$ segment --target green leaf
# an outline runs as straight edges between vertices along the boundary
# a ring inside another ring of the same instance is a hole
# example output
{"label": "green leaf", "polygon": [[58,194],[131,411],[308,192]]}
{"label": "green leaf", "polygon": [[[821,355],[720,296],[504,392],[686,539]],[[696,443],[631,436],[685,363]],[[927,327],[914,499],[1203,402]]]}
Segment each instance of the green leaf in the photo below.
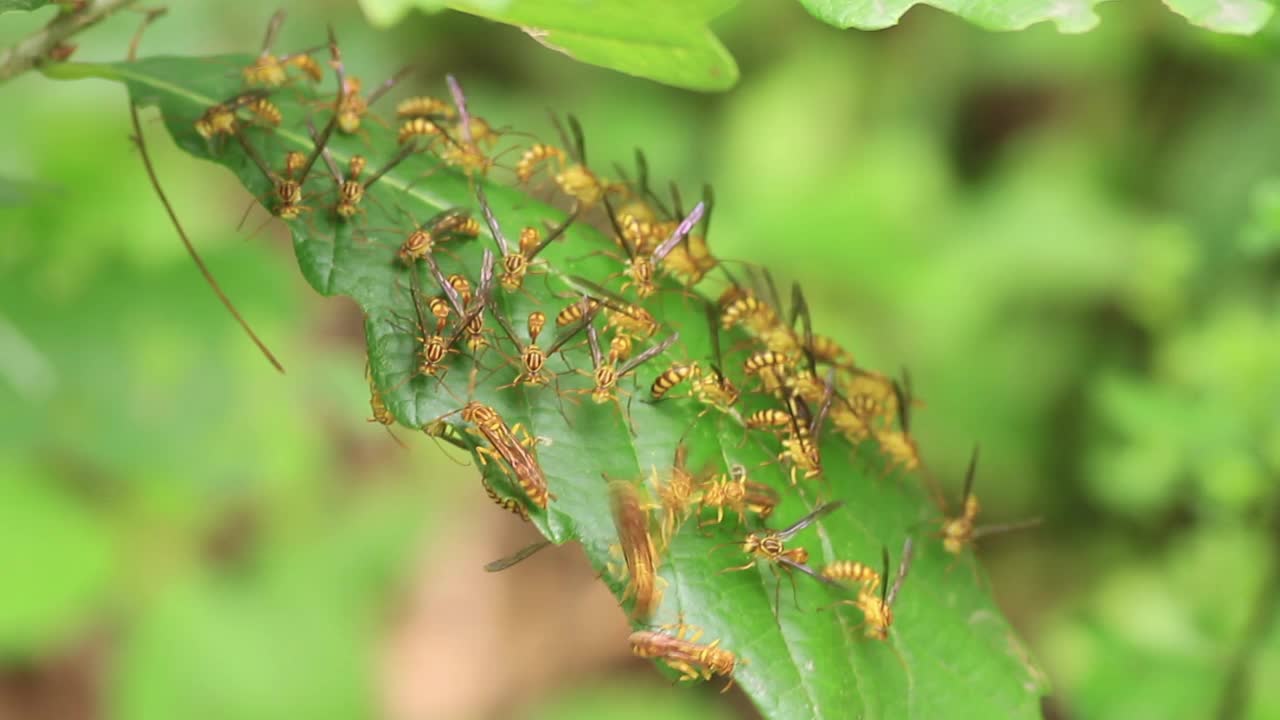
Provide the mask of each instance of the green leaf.
{"label": "green leaf", "polygon": [[544,46],[582,62],[692,90],[710,91],[727,90],[737,82],[738,70],[734,59],[706,24],[736,4],[736,0],[701,0],[674,3],[661,0],[600,0],[568,2],[561,0],[530,0],[455,2],[432,0],[361,0],[361,6],[372,23],[385,26],[398,21],[411,7],[431,11],[445,7],[517,27]]}
{"label": "green leaf", "polygon": [[109,530],[54,482],[50,475],[34,466],[5,462],[0,464],[0,585],[7,590],[0,594],[0,657],[40,656],[90,622],[92,613],[109,593],[114,552]]}
{"label": "green leaf", "polygon": [[0,14],[12,11],[33,11],[50,3],[50,0],[0,0]]}
{"label": "green leaf", "polygon": [[917,5],[926,5],[953,13],[983,28],[1002,31],[1021,30],[1038,23],[1050,21],[1063,33],[1079,33],[1089,31],[1098,24],[1099,18],[1092,8],[1107,0],[808,0],[800,0],[801,4],[817,18],[835,27],[868,30],[878,30],[896,25],[907,11]]}
{"label": "green leaf", "polygon": [[22,180],[0,177],[0,207],[10,207],[28,204],[36,194],[51,192],[54,188],[52,186],[34,181]]}
{"label": "green leaf", "polygon": [[1262,29],[1274,12],[1274,4],[1268,0],[1162,0],[1170,9],[1183,16],[1194,25],[1222,33],[1242,35],[1251,35]]}
{"label": "green leaf", "polygon": [[[877,564],[883,547],[896,554],[909,532],[917,534],[917,554],[895,607],[896,620],[887,643],[863,638],[858,611],[843,605],[819,611],[842,596],[803,576],[777,586],[768,565],[740,572],[723,572],[748,560],[734,545],[746,530],[729,522],[699,531],[696,520],[687,521],[660,557],[665,594],[649,624],[689,622],[742,660],[733,677],[769,718],[1035,718],[1047,683],[993,603],[972,554],[953,559],[928,533],[938,518],[918,479],[884,471],[885,462],[870,442],[853,451],[841,437],[823,437],[824,481],[804,481],[793,489],[777,461],[778,441],[762,433],[746,434],[734,418],[681,398],[654,404],[644,401],[650,381],[671,361],[711,358],[710,336],[701,303],[670,284],[645,304],[667,330],[679,330],[679,343],[619,383],[635,402],[595,404],[579,392],[590,386],[555,358],[547,365],[565,373],[557,387],[505,387],[515,373],[494,349],[482,353],[476,373],[459,357],[444,378],[414,377],[415,344],[405,319],[411,316],[407,271],[394,259],[410,216],[420,221],[449,208],[476,208],[471,182],[431,157],[416,153],[368,190],[361,213],[350,224],[338,222],[324,208],[333,202],[332,185],[323,171],[306,186],[310,211],[290,224],[301,273],[320,294],[351,296],[363,311],[372,374],[390,409],[403,424],[415,428],[442,417],[475,447],[479,442],[456,412],[466,400],[481,401],[541,439],[534,452],[555,498],[545,511],[532,507],[531,522],[557,544],[578,541],[615,594],[622,598],[626,585],[610,547],[618,543],[605,477],[647,484],[652,470],[665,473],[681,440],[690,448],[689,468],[745,466],[754,480],[774,486],[785,498],[771,522],[782,528],[826,500],[842,499],[846,506],[795,536],[817,566],[841,558]],[[54,78],[102,77],[126,83],[135,102],[157,106],[179,147],[226,166],[259,198],[268,197],[269,182],[234,143],[209,143],[196,134],[192,123],[206,108],[237,93],[245,56],[207,58],[154,58],[130,64],[62,64],[45,69]],[[548,273],[529,276],[522,293],[495,292],[495,304],[516,324],[535,308],[553,317],[572,294],[571,273],[616,287],[619,264],[613,244],[586,223],[578,223],[542,254]],[[276,131],[246,130],[272,167],[280,167],[286,150],[310,150],[305,121],[328,122],[322,102],[300,87],[273,95],[288,121]],[[487,183],[489,201],[507,233],[564,216],[516,190]],[[336,163],[362,153],[374,169],[397,151],[393,131],[370,122],[356,136],[335,136],[330,145]],[[438,258],[445,271],[476,277],[482,249],[494,246],[484,235],[473,242],[448,241]],[[474,455],[496,493],[516,500],[524,497],[496,461]],[[571,342],[564,351],[573,368],[591,367],[585,348]],[[737,369],[745,353],[734,350],[725,365],[739,386],[747,384]],[[739,348],[749,341],[742,333],[727,333],[725,348]],[[761,407],[768,399],[755,393],[748,401]],[[780,589],[782,601],[775,618],[774,596]],[[435,287],[424,272],[419,281]]]}

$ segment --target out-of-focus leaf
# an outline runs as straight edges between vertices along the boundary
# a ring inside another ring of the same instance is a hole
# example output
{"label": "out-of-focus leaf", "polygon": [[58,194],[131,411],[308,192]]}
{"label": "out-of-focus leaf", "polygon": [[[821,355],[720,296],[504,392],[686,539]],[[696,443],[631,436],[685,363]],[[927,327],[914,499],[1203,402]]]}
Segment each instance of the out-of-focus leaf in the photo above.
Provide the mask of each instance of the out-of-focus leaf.
{"label": "out-of-focus leaf", "polygon": [[7,657],[35,656],[84,627],[108,592],[113,560],[113,544],[110,534],[100,521],[52,482],[50,475],[33,466],[0,462],[0,589],[0,655]]}
{"label": "out-of-focus leaf", "polygon": [[[365,313],[372,372],[395,416],[413,428],[441,416],[465,432],[455,413],[466,397],[492,405],[510,425],[518,421],[543,440],[535,452],[555,498],[545,512],[533,507],[531,520],[556,543],[578,540],[619,597],[627,585],[610,567],[617,538],[603,476],[642,482],[653,468],[666,468],[681,437],[689,442],[691,468],[710,462],[723,473],[730,462],[743,464],[757,481],[776,487],[786,498],[773,521],[781,528],[816,506],[818,494],[846,501],[846,507],[814,524],[796,539],[810,548],[816,566],[838,558],[875,562],[886,546],[896,556],[906,535],[928,525],[935,514],[919,482],[882,471],[883,461],[869,445],[855,455],[842,440],[827,435],[823,441],[826,487],[790,487],[775,460],[778,441],[756,434],[744,445],[741,427],[715,412],[691,427],[701,407],[686,401],[630,403],[629,414],[639,433],[632,436],[621,404],[559,401],[552,387],[497,389],[511,374],[488,375],[472,389],[462,362],[442,385],[427,377],[413,378],[414,342],[404,326],[409,315],[406,271],[394,259],[401,235],[366,235],[372,227],[405,228],[404,213],[420,218],[457,207],[475,208],[469,181],[430,158],[414,155],[370,187],[356,222],[340,224],[324,209],[325,191],[308,196],[317,209],[292,223],[295,248],[305,278],[322,294],[353,296]],[[741,537],[740,529],[703,535],[689,522],[661,556],[666,598],[651,622],[689,621],[743,660],[734,677],[768,717],[1036,717],[1045,681],[982,587],[981,574],[968,555],[949,573],[954,560],[933,540],[918,537],[916,558],[895,608],[895,623],[888,643],[869,642],[857,630],[858,614],[850,608],[814,612],[835,598],[807,577],[797,577],[798,611],[783,580],[779,621],[774,614],[775,580],[768,567],[722,575],[723,570],[743,562],[741,554],[716,546]],[[53,66],[45,72],[60,77],[103,77],[127,83],[136,102],[158,105],[177,143],[192,154],[221,162],[262,198],[269,182],[235,145],[215,147],[196,134],[192,123],[205,109],[239,90],[236,68],[250,59],[241,57],[155,58],[130,64]],[[515,319],[536,308],[551,314],[564,305],[568,271],[605,281],[616,271],[616,261],[590,253],[611,247],[596,230],[580,223],[540,257],[548,262],[548,276],[527,281],[524,294],[499,294],[494,303]],[[665,326],[681,331],[679,345],[622,385],[637,394],[669,360],[712,356],[703,309],[669,286],[646,305]],[[275,167],[285,150],[309,150],[304,123],[321,101],[301,93],[274,95],[288,121],[270,134],[251,133]],[[488,197],[503,227],[537,226],[559,214],[515,190],[489,185]],[[375,168],[396,151],[393,133],[370,122],[361,136],[335,138],[329,147],[340,165],[359,152]],[[440,264],[475,278],[481,249],[493,243],[486,238],[452,246]],[[485,476],[501,494],[520,497],[498,462],[488,462]],[[589,363],[582,348],[565,346],[575,368]],[[727,347],[745,342],[740,332],[726,337]],[[566,373],[561,388],[584,389]],[[740,376],[738,358],[725,368]]]}
{"label": "out-of-focus leaf", "polygon": [[1274,12],[1274,4],[1268,0],[1162,0],[1170,9],[1183,16],[1193,24],[1216,32],[1241,35],[1251,35],[1262,29]]}
{"label": "out-of-focus leaf", "polygon": [[1239,246],[1242,252],[1253,256],[1270,254],[1280,250],[1280,179],[1270,178],[1256,185],[1251,197],[1252,215],[1241,231]]}
{"label": "out-of-focus leaf", "polygon": [[32,11],[49,4],[51,0],[0,0],[0,13],[15,11]]}
{"label": "out-of-focus leaf", "polygon": [[0,208],[28,204],[36,193],[47,192],[52,189],[44,184],[31,181],[0,177]]}
{"label": "out-of-focus leaf", "polygon": [[294,714],[311,718],[339,720],[375,716],[376,655],[380,624],[388,610],[384,600],[412,565],[405,560],[416,545],[429,507],[424,491],[401,488],[371,494],[333,525],[325,522],[305,535],[268,550],[261,562],[243,576],[216,578],[193,576],[156,600],[124,641],[109,702],[116,716],[142,720],[182,717],[197,720],[267,720]]}
{"label": "out-of-focus leaf", "polygon": [[688,2],[668,2],[664,0],[531,0],[442,2],[438,0],[360,0],[366,14],[374,24],[387,25],[395,22],[413,7],[431,11],[446,7],[519,28],[539,43],[576,60],[678,87],[706,91],[726,90],[734,85],[739,77],[736,62],[708,26],[708,22],[735,5],[737,0],[699,0]]}
{"label": "out-of-focus leaf", "polygon": [[[1274,563],[1265,534],[1234,526],[1198,529],[1180,539],[1154,562],[1147,556],[1140,562],[1122,563],[1113,545],[1105,553],[1114,565],[1091,583],[1083,606],[1055,620],[1046,633],[1046,644],[1059,663],[1050,669],[1062,687],[1064,704],[1077,716],[1108,720],[1142,717],[1188,720],[1214,716],[1224,685],[1224,669],[1242,638],[1253,603],[1264,581],[1262,569]],[[1280,633],[1271,633],[1261,648],[1261,657],[1275,656]],[[1255,685],[1269,685],[1265,675],[1255,675]]]}
{"label": "out-of-focus leaf", "polygon": [[877,30],[896,25],[907,11],[917,5],[927,5],[954,13],[982,27],[993,30],[1020,30],[1041,22],[1052,21],[1062,33],[1076,33],[1088,31],[1098,24],[1099,18],[1093,8],[1105,0],[962,0],[799,0],[817,18],[835,27]]}

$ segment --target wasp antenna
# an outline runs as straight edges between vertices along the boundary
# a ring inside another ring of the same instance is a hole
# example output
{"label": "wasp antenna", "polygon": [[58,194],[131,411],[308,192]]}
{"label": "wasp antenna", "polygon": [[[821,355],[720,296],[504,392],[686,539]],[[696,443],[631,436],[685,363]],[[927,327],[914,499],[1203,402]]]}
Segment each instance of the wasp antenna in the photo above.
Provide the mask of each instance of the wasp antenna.
{"label": "wasp antenna", "polygon": [[366,105],[371,105],[392,89],[406,77],[412,73],[414,69],[412,66],[404,66],[370,93],[366,100]]}
{"label": "wasp antenna", "polygon": [[704,237],[709,236],[709,230],[711,222],[712,211],[715,201],[713,188],[711,184],[704,184],[702,201],[705,207],[702,223],[703,223],[702,232]]}
{"label": "wasp antenna", "polygon": [[585,136],[581,124],[575,115],[569,113],[568,120],[570,130],[572,134],[573,146],[576,151],[578,162],[583,165],[587,165],[587,160],[585,142]]}
{"label": "wasp antenna", "polygon": [[[184,247],[211,289],[223,305],[270,363],[281,373],[285,372],[281,363],[254,331],[219,285],[197,251],[179,220],[173,207],[162,188],[148,151],[135,103],[130,101],[129,108],[135,143],[151,184],[162,204]],[[148,25],[163,14],[165,10],[147,12],[129,47],[127,58],[132,63],[136,58],[137,48],[143,33]]]}
{"label": "wasp antenna", "polygon": [[890,559],[887,547],[882,546],[882,571],[881,576],[882,580],[881,589],[881,602],[887,604],[888,582]]}
{"label": "wasp antenna", "polygon": [[278,9],[270,18],[261,48],[260,55],[267,55],[273,45],[279,31],[287,16],[287,12],[283,9]]}
{"label": "wasp antenna", "polygon": [[673,203],[673,207],[676,217],[681,217],[684,215],[683,208],[683,204],[678,185],[673,179],[669,185]]}
{"label": "wasp antenna", "polygon": [[967,501],[971,493],[977,466],[979,454],[979,446],[975,444],[966,474],[962,499],[962,503]]}

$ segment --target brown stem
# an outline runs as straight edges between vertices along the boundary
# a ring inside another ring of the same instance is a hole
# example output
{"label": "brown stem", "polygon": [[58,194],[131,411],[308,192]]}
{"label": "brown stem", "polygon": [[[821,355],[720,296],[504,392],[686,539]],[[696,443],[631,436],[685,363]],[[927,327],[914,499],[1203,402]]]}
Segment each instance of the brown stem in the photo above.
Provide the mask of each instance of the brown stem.
{"label": "brown stem", "polygon": [[[166,211],[186,250],[210,287],[228,311],[270,363],[281,373],[285,372],[282,365],[265,344],[256,334],[221,288],[191,242],[160,184],[144,140],[136,104],[130,98],[129,109],[134,135],[133,139],[138,149],[151,183]],[[130,43],[127,60],[135,61],[137,48],[143,32],[151,22],[165,12],[163,9],[148,11],[141,25]]]}
{"label": "brown stem", "polygon": [[78,9],[62,12],[43,28],[0,53],[0,84],[34,67],[49,57],[51,53],[61,47],[66,48],[65,40],[102,20],[109,15],[134,3],[137,0],[91,0]]}

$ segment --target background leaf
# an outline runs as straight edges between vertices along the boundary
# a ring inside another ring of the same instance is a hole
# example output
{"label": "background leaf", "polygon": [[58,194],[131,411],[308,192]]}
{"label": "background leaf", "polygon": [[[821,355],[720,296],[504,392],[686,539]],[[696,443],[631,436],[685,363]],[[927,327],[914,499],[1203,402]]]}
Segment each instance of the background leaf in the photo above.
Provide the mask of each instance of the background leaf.
{"label": "background leaf", "polygon": [[565,2],[558,0],[529,0],[458,2],[440,2],[436,0],[361,0],[361,4],[372,23],[385,26],[397,21],[412,7],[433,11],[445,7],[514,26],[548,48],[583,62],[682,88],[707,91],[728,89],[738,81],[738,69],[731,55],[706,24],[735,5],[737,0],[702,0],[674,3],[657,0],[600,0]]}
{"label": "background leaf", "polygon": [[49,4],[51,0],[0,0],[0,13],[12,11],[32,11]]}
{"label": "background leaf", "polygon": [[[796,610],[783,583],[780,624],[772,609],[775,584],[767,568],[722,575],[721,570],[744,561],[740,553],[715,547],[741,535],[723,528],[708,538],[687,523],[665,555],[661,573],[669,585],[655,622],[672,622],[680,615],[747,661],[734,677],[769,717],[847,717],[1037,717],[1046,682],[990,600],[972,556],[962,557],[956,570],[937,542],[923,539],[896,608],[897,622],[888,644],[865,641],[856,630],[858,615],[847,608],[815,613],[836,598],[802,576]],[[907,532],[924,532],[936,515],[916,480],[883,472],[883,461],[868,449],[855,456],[840,439],[826,438],[823,455],[828,482],[789,488],[773,457],[779,448],[757,436],[744,446],[741,428],[714,412],[689,429],[699,409],[687,402],[631,403],[630,414],[640,434],[632,438],[620,406],[566,403],[567,427],[551,388],[497,390],[510,376],[505,371],[477,386],[474,397],[497,408],[509,423],[520,421],[545,440],[536,453],[558,499],[532,519],[541,531],[559,543],[577,539],[618,596],[625,584],[610,568],[615,537],[602,475],[636,481],[669,466],[676,442],[690,430],[691,467],[739,462],[786,495],[774,522],[784,526],[816,505],[820,495],[844,500],[848,506],[799,536],[817,565],[837,558],[875,561],[884,546],[896,553]],[[469,391],[465,364],[453,369],[444,392],[428,378],[410,379],[414,349],[398,318],[408,314],[406,282],[393,257],[404,228],[404,212],[422,218],[444,209],[474,205],[466,179],[416,155],[371,188],[356,230],[315,211],[293,223],[294,247],[304,276],[322,295],[348,294],[362,306],[373,373],[395,415],[412,428],[456,410]],[[234,147],[214,147],[194,133],[192,123],[206,107],[238,91],[238,73],[248,57],[157,58],[126,65],[59,65],[45,71],[57,77],[102,77],[124,81],[137,103],[158,105],[177,144],[193,154],[225,164],[259,197],[270,189],[259,171]],[[550,293],[567,289],[559,275],[566,269],[604,281],[617,262],[590,252],[611,247],[595,230],[578,223],[567,241],[545,252],[553,272],[525,283],[530,295],[502,295],[498,304],[514,319],[537,307],[551,314],[564,303]],[[666,325],[681,330],[681,343],[625,384],[640,395],[668,359],[711,355],[701,308],[677,292],[667,291],[649,307]],[[309,148],[301,123],[313,111],[306,98],[280,92],[277,97],[289,123],[272,134],[253,134],[275,166],[285,150]],[[507,188],[490,187],[489,198],[505,227],[534,225],[560,214]],[[355,152],[369,155],[375,168],[395,147],[390,131],[367,122],[367,135],[336,139],[331,147],[339,164]],[[474,274],[483,240],[451,248],[454,258],[441,258],[446,268]],[[517,492],[492,463],[487,478],[503,495]],[[322,208],[326,191],[320,190],[310,201]],[[573,364],[583,367],[583,350],[575,349]],[[726,346],[741,344],[742,336],[729,336]]]}
{"label": "background leaf", "polygon": [[1268,0],[1162,0],[1170,9],[1185,17],[1193,24],[1217,32],[1242,35],[1251,35],[1262,29],[1274,12],[1274,4]]}
{"label": "background leaf", "polygon": [[1093,29],[1100,20],[1093,8],[1107,0],[1075,0],[1071,2],[1056,0],[1000,0],[973,2],[969,0],[800,0],[801,4],[820,20],[837,27],[876,30],[896,25],[907,11],[917,5],[926,5],[953,13],[984,28],[992,30],[1021,30],[1041,22],[1053,22],[1062,33],[1079,33]]}

